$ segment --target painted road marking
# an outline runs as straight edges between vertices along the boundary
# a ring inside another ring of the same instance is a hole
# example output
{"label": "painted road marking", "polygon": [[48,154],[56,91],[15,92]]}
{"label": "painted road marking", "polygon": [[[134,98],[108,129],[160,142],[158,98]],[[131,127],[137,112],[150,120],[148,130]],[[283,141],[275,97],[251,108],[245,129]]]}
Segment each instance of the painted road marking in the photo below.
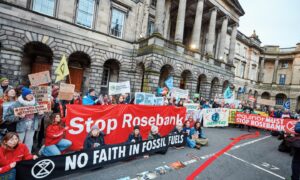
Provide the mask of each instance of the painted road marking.
{"label": "painted road marking", "polygon": [[230,149],[233,150],[238,149],[245,146],[258,142],[271,137],[272,136],[264,136],[266,137],[261,138],[251,141],[238,145],[237,145]]}
{"label": "painted road marking", "polygon": [[263,162],[261,165],[272,170],[278,170],[281,169],[277,167],[266,162]]}
{"label": "painted road marking", "polygon": [[247,161],[237,157],[233,155],[228,153],[224,153],[224,154],[240,161],[244,162],[244,163],[252,166],[256,168],[266,172],[277,177],[281,179],[285,179],[285,178],[275,173],[265,169],[261,167]]}

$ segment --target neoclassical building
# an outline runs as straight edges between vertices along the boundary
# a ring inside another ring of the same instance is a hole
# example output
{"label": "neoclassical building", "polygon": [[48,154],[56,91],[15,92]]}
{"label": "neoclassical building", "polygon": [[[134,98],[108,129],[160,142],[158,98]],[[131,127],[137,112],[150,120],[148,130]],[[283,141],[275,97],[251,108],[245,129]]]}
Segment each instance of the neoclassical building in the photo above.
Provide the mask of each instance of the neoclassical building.
{"label": "neoclassical building", "polygon": [[14,85],[28,83],[27,74],[49,70],[54,81],[55,77],[54,72],[64,54],[68,59],[71,78],[65,80],[76,85],[76,90],[86,92],[88,88],[95,88],[97,92],[104,94],[108,91],[109,82],[131,81],[132,92],[138,91],[153,92],[160,86],[164,86],[164,81],[170,76],[174,76],[174,85],[183,89],[189,89],[191,94],[200,92],[206,99],[222,93],[229,83],[234,83],[237,91],[244,89],[244,93],[236,93],[237,98],[244,99],[252,95],[257,98],[274,99],[279,106],[287,98],[291,98],[292,109],[300,108],[299,89],[299,43],[296,48],[284,49],[273,46],[261,47],[261,43],[255,32],[249,37],[238,31],[239,17],[246,14],[237,0],[67,0],[2,0],[0,4],[0,76],[7,76]]}
{"label": "neoclassical building", "polygon": [[[235,69],[233,63],[239,17],[245,13],[237,0],[104,0],[5,0],[0,2],[0,55],[1,61],[0,76],[8,76],[14,84],[28,83],[27,74],[50,70],[52,79],[56,78],[54,72],[62,56],[66,55],[69,65],[71,83],[75,84],[78,91],[85,91],[89,88],[94,88],[101,93],[107,93],[109,82],[130,80],[132,92],[139,91],[155,92],[156,88],[164,85],[165,79],[170,75],[174,77],[174,86],[190,90],[191,93],[201,92],[202,96],[209,98],[221,93],[228,84],[233,82]],[[70,82],[69,77],[65,81]]]}

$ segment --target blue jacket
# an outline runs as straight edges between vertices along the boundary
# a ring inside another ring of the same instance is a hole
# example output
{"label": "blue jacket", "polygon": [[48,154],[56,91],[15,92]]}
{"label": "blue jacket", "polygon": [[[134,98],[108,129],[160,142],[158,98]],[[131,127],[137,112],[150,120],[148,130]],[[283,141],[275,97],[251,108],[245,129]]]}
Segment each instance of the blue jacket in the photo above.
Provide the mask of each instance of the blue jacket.
{"label": "blue jacket", "polygon": [[96,97],[88,95],[84,96],[84,97],[82,101],[82,104],[85,105],[95,105],[97,102],[98,101]]}

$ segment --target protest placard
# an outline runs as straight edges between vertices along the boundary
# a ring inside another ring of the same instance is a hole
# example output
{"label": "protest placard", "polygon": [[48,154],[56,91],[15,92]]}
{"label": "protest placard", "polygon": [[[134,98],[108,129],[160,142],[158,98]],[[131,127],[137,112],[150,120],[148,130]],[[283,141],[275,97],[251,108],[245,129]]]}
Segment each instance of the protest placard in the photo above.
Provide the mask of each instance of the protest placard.
{"label": "protest placard", "polygon": [[49,96],[51,91],[51,87],[45,86],[35,86],[31,87],[33,94],[34,95],[37,102],[48,101]]}
{"label": "protest placard", "polygon": [[130,93],[130,81],[126,81],[124,82],[109,82],[109,95],[114,95],[121,94]]}
{"label": "protest placard", "polygon": [[38,113],[41,112],[47,112],[48,110],[47,105],[43,104],[42,105],[34,106],[28,106],[16,108],[14,108],[14,115],[17,116],[32,114]]}
{"label": "protest placard", "polygon": [[154,105],[161,106],[165,105],[164,104],[164,98],[162,97],[155,97],[154,100]]}
{"label": "protest placard", "polygon": [[184,103],[184,107],[186,107],[186,114],[187,112],[186,117],[187,120],[190,116],[194,117],[195,114],[194,113],[198,110],[199,106],[199,104],[195,103]]}
{"label": "protest placard", "polygon": [[140,92],[136,92],[135,95],[135,102],[134,102],[135,104],[146,105],[154,105],[154,99],[156,98],[155,95],[148,93]]}
{"label": "protest placard", "polygon": [[171,97],[179,98],[188,99],[189,91],[190,90],[186,90],[178,88],[173,87],[171,91]]}
{"label": "protest placard", "polygon": [[46,84],[51,82],[50,74],[49,71],[44,71],[42,72],[31,74],[28,75],[31,86],[37,86],[42,84]]}
{"label": "protest placard", "polygon": [[229,109],[221,108],[210,108],[208,109],[203,109],[203,116],[204,124],[203,122],[204,127],[221,127],[228,126],[229,113]]}
{"label": "protest placard", "polygon": [[75,86],[76,85],[72,84],[61,83],[60,86],[58,98],[61,100],[72,100],[73,98],[73,97],[75,90]]}

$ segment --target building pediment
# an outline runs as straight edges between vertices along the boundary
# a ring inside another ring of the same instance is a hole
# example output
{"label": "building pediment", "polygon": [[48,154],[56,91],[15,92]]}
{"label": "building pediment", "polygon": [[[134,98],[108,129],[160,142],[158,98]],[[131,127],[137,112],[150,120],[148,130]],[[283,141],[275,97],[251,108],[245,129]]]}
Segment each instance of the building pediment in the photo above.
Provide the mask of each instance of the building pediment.
{"label": "building pediment", "polygon": [[229,5],[233,7],[236,12],[241,16],[243,16],[245,13],[244,9],[243,9],[238,0],[225,0]]}

